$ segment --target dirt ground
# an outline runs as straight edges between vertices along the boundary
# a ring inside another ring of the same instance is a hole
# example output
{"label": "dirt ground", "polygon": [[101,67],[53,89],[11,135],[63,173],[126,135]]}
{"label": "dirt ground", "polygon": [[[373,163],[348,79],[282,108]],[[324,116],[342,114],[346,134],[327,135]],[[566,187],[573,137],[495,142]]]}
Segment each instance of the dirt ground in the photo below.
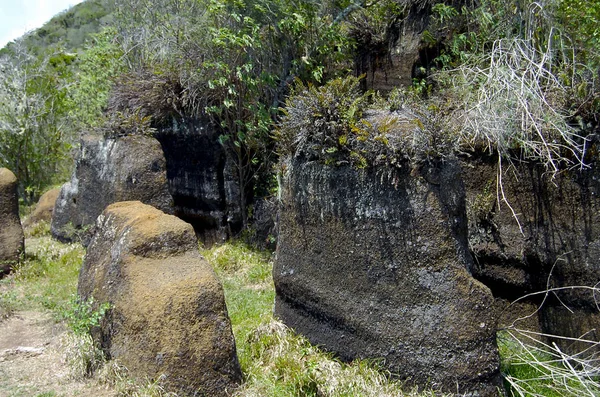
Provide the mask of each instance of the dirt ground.
{"label": "dirt ground", "polygon": [[74,396],[93,397],[113,397],[117,394],[94,379],[78,380],[70,376],[70,370],[64,358],[66,329],[64,325],[56,323],[48,313],[30,312],[18,312],[6,319],[0,321],[0,397],[69,397]]}

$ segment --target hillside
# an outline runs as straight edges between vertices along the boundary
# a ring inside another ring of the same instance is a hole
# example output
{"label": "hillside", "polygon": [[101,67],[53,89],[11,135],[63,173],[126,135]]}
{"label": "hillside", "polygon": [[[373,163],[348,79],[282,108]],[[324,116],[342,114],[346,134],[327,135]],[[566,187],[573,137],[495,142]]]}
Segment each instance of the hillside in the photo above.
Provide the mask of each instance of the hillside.
{"label": "hillside", "polygon": [[[49,21],[39,28],[27,33],[23,38],[26,45],[30,50],[37,54],[43,53],[46,48],[58,45],[62,46],[66,51],[73,52],[77,50],[83,49],[86,40],[89,39],[91,34],[98,33],[103,27],[110,26],[114,21],[113,11],[114,9],[114,1],[110,0],[86,0],[56,15]],[[0,55],[5,54],[9,52],[14,43],[10,43],[0,50]]]}

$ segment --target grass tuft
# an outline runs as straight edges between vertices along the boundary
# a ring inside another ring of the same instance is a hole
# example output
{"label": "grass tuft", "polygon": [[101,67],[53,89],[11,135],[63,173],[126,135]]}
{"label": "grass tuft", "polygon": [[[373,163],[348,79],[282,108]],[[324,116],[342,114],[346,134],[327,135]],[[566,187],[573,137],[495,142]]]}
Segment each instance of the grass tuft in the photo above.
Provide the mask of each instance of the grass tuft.
{"label": "grass tuft", "polygon": [[72,296],[76,293],[78,276],[85,252],[81,244],[64,244],[54,241],[48,236],[27,240],[25,257],[15,268],[14,274],[10,276],[9,281],[12,285],[13,292],[20,296],[21,307],[25,309],[37,309],[42,308],[51,310],[57,313],[68,311],[71,305]]}
{"label": "grass tuft", "polygon": [[24,229],[25,238],[34,238],[48,236],[50,235],[50,223],[46,221],[42,220],[42,221],[37,222],[31,226]]}
{"label": "grass tuft", "polygon": [[105,364],[99,372],[99,378],[100,382],[115,389],[118,396],[137,397],[178,397],[176,393],[166,391],[161,385],[162,379],[151,381],[138,381],[129,376],[127,368],[121,365],[116,361],[113,360]]}
{"label": "grass tuft", "polygon": [[97,370],[103,367],[106,362],[105,354],[97,347],[90,334],[82,334],[74,332],[68,332],[62,341],[64,348],[64,361],[68,364],[70,371],[70,375],[72,379],[82,379],[92,377]]}
{"label": "grass tuft", "polygon": [[[587,396],[592,397],[600,395],[600,372],[598,364],[598,358],[591,354],[598,345],[598,341],[589,341],[589,349],[576,354],[567,354],[559,349],[558,345],[545,343],[543,338],[536,338],[534,334],[513,329],[499,333],[498,344],[502,361],[501,369],[504,376],[506,386],[511,397],[571,397]],[[585,338],[579,338],[578,342],[584,342]]]}

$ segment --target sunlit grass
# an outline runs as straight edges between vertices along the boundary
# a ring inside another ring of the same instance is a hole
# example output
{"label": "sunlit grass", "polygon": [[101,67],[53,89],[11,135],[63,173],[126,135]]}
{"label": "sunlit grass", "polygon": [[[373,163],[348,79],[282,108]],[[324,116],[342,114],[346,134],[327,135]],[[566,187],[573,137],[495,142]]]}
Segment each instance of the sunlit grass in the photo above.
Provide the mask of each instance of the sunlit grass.
{"label": "sunlit grass", "polygon": [[505,383],[511,397],[574,397],[585,396],[594,397],[600,395],[600,361],[592,354],[594,346],[598,346],[598,342],[589,341],[590,349],[589,353],[569,354],[563,352],[554,344],[546,343],[544,338],[534,338],[530,332],[524,333],[517,330],[499,332],[498,342],[502,363],[502,372],[505,379]]}
{"label": "sunlit grass", "polygon": [[4,317],[17,310],[51,310],[60,318],[60,313],[69,309],[72,305],[73,297],[76,293],[78,276],[85,252],[81,244],[63,244],[51,239],[47,224],[39,224],[26,231],[27,236],[35,235],[36,237],[27,239],[25,254],[19,264],[15,266],[13,273],[0,281],[0,317],[4,313]]}

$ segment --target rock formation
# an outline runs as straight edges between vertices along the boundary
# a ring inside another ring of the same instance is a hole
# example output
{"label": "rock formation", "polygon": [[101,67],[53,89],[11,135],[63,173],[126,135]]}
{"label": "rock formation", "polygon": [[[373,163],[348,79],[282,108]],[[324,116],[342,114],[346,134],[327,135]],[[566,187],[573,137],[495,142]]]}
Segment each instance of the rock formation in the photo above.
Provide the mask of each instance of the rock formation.
{"label": "rock formation", "polygon": [[89,246],[79,278],[78,293],[83,300],[92,299],[96,305],[109,301],[111,308],[99,331],[95,332],[95,337],[109,357],[124,365],[134,377],[157,379],[162,376],[167,389],[188,395],[224,396],[240,382],[241,375],[222,288],[210,266],[199,254],[193,228],[182,220],[139,202],[121,202],[109,206],[98,219],[96,232]]}
{"label": "rock formation", "polygon": [[36,205],[34,210],[29,217],[27,217],[23,223],[23,227],[28,227],[37,223],[41,221],[50,222],[52,218],[52,214],[54,209],[55,204],[61,189],[59,188],[55,188],[48,191],[41,196]]}
{"label": "rock formation", "polygon": [[223,146],[219,143],[218,134],[209,122],[198,120],[174,120],[173,125],[168,128],[160,128],[156,136],[162,146],[165,155],[170,192],[173,197],[175,215],[192,224],[198,235],[205,243],[221,242],[241,229],[242,220],[239,202],[240,193],[232,161],[227,156]]}
{"label": "rock formation", "polygon": [[63,185],[55,206],[51,227],[52,236],[63,241],[71,241],[79,237],[85,245],[88,242],[96,219],[110,203],[129,200],[138,200],[167,212],[172,212],[172,199],[168,190],[165,159],[159,143],[155,139],[144,136],[130,136],[113,139],[105,139],[99,136],[87,135],[82,137],[80,147],[71,181]]}
{"label": "rock formation", "polygon": [[500,386],[499,359],[495,340],[496,328],[492,312],[493,298],[489,289],[473,278],[469,272],[473,265],[468,248],[464,189],[458,164],[451,162],[427,166],[412,174],[408,165],[392,173],[374,168],[358,170],[350,166],[329,166],[295,156],[286,163],[279,220],[279,238],[273,275],[277,294],[275,312],[281,319],[312,342],[334,352],[344,359],[365,358],[383,358],[387,369],[414,384],[425,385],[446,391],[485,396],[497,395]]}
{"label": "rock formation", "polygon": [[[498,190],[499,163],[497,158],[479,156],[463,162],[464,178],[466,186],[469,217],[469,239],[475,261],[474,275],[489,287],[497,298],[509,302],[528,294],[554,288],[577,286],[598,287],[600,282],[600,176],[597,166],[585,171],[566,171],[554,177],[540,165],[522,163],[517,166],[505,163],[502,172],[502,191]],[[520,302],[521,310],[513,313],[512,318],[506,318],[508,323],[529,314],[535,314],[527,324],[517,322],[516,327],[550,334],[576,338],[586,334],[586,339],[600,341],[600,312],[598,308],[598,291],[581,288],[534,295]],[[567,348],[572,342],[558,341],[560,347]],[[542,300],[545,304],[535,313]]]}
{"label": "rock formation", "polygon": [[5,168],[0,168],[0,269],[0,276],[4,275],[12,270],[13,265],[17,263],[21,255],[24,251],[24,235],[19,216],[17,188],[17,180],[14,174],[9,170]]}

